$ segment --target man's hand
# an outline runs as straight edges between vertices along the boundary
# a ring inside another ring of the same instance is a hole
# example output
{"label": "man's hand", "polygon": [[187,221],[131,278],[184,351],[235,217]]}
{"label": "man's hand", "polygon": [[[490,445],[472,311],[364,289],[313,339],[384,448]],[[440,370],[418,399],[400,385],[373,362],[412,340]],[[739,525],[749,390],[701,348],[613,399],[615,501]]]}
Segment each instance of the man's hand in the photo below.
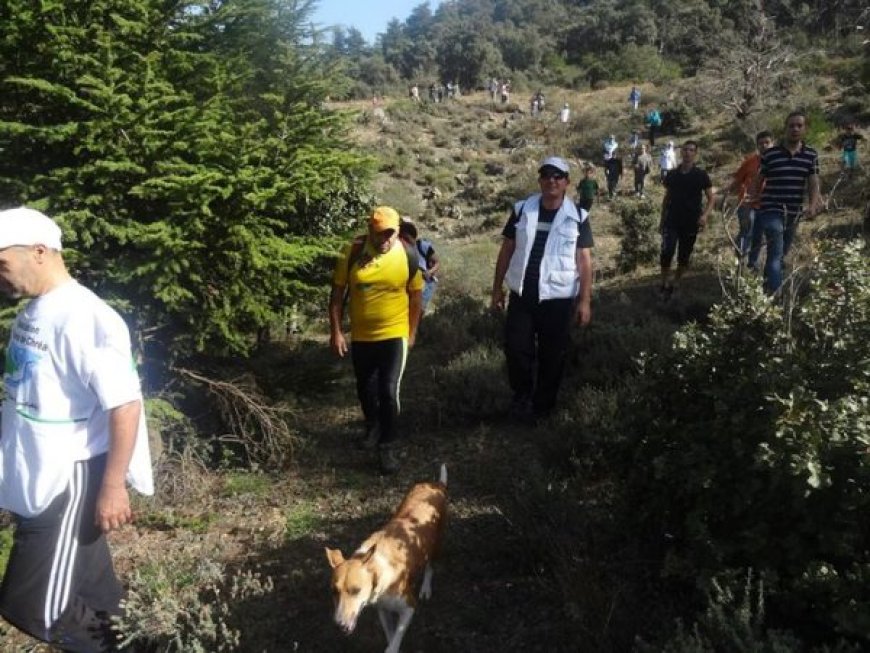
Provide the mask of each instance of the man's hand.
{"label": "man's hand", "polygon": [[591,301],[587,300],[582,300],[577,304],[576,317],[577,325],[584,327],[588,325],[591,321],[592,314],[591,307]]}
{"label": "man's hand", "polygon": [[330,347],[335,354],[340,357],[344,357],[348,353],[348,348],[346,340],[342,332],[331,333],[330,342]]}
{"label": "man's hand", "polygon": [[104,484],[101,488],[97,498],[95,514],[95,523],[104,534],[132,522],[132,513],[130,508],[128,492],[124,485],[116,486],[109,486]]}
{"label": "man's hand", "polygon": [[703,231],[706,226],[707,222],[707,216],[708,215],[704,214],[699,218],[697,225],[699,231]]}
{"label": "man's hand", "polygon": [[505,303],[506,297],[505,292],[503,288],[499,288],[492,291],[491,300],[491,309],[501,311],[505,309]]}

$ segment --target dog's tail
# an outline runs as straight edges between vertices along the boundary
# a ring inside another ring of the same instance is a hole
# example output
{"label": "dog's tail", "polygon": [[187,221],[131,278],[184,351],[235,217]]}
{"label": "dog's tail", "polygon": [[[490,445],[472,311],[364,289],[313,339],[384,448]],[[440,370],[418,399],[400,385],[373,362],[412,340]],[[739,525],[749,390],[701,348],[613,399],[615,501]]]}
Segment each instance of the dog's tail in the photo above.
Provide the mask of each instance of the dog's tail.
{"label": "dog's tail", "polygon": [[447,469],[446,464],[442,463],[440,469],[440,473],[439,482],[447,486]]}

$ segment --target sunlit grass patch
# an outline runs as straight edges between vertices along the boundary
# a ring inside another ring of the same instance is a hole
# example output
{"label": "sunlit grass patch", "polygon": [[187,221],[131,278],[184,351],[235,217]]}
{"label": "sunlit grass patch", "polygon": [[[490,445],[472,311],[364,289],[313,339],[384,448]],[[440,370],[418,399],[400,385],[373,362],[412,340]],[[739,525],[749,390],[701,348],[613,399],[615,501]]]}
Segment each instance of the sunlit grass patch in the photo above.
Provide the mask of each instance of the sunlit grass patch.
{"label": "sunlit grass patch", "polygon": [[322,521],[313,504],[309,503],[302,503],[291,508],[286,517],[285,526],[285,535],[287,540],[296,540],[308,535],[317,528]]}

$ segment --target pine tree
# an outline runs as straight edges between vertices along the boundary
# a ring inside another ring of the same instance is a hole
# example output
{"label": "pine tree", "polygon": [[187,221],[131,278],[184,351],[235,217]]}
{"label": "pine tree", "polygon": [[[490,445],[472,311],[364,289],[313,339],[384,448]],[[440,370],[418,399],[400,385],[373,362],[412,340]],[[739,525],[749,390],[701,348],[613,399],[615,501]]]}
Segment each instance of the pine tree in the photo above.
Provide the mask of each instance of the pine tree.
{"label": "pine tree", "polygon": [[311,271],[332,248],[328,235],[343,232],[364,209],[368,161],[347,151],[345,117],[322,107],[331,82],[319,68],[318,52],[306,49],[304,23],[310,3],[251,0],[196,4],[155,0],[96,0],[89,2],[44,2],[37,9],[25,2],[5,2],[0,14],[11,19],[0,24],[0,80],[6,100],[0,113],[0,145],[7,153],[0,164],[0,203],[8,205],[25,202],[43,209],[62,223],[76,276],[118,305],[166,362],[200,352],[219,354],[248,352],[260,330],[281,317],[315,280]]}

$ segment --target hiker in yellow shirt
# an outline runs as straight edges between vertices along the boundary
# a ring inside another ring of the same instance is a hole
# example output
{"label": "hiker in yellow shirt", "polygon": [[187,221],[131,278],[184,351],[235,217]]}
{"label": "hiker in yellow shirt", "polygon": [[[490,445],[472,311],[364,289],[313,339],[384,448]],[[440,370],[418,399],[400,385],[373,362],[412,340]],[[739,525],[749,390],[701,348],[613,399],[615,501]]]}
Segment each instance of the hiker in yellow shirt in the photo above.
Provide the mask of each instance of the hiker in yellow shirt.
{"label": "hiker in yellow shirt", "polygon": [[[395,446],[398,437],[397,420],[400,409],[400,386],[408,349],[413,346],[422,311],[422,290],[424,284],[415,248],[399,239],[400,216],[392,207],[376,207],[369,220],[367,235],[358,237],[344,250],[336,263],[329,309],[330,327],[330,347],[341,358],[350,350],[356,379],[357,392],[365,420],[365,431],[358,444],[366,450],[378,446],[381,470],[385,473],[395,473],[399,466]],[[352,343],[349,349],[341,325],[345,295],[348,295]]]}

